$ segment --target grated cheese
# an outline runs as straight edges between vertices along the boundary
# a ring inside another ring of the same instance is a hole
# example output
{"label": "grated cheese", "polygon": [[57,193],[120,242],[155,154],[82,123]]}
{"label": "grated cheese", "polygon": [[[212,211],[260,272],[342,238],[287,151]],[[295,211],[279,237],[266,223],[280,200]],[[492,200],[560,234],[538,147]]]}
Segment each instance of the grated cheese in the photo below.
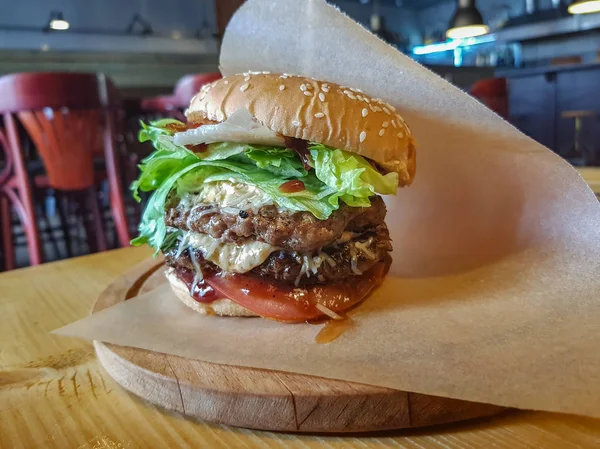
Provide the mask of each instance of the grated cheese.
{"label": "grated cheese", "polygon": [[323,313],[327,315],[331,318],[336,320],[340,320],[344,319],[344,318],[335,312],[328,308],[316,302],[315,307],[318,309]]}
{"label": "grated cheese", "polygon": [[360,241],[355,242],[355,244],[356,248],[363,252],[369,259],[374,260],[377,258],[377,255],[368,248],[368,244],[369,246],[372,241],[372,238],[365,242],[358,242]]}

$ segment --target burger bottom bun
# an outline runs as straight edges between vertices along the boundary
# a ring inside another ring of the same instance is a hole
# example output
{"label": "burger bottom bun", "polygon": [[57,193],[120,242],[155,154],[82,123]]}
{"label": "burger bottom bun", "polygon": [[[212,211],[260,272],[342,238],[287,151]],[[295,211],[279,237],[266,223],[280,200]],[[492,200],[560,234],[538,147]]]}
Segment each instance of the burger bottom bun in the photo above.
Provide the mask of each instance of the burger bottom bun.
{"label": "burger bottom bun", "polygon": [[238,317],[254,317],[258,316],[253,312],[237,304],[226,298],[206,303],[202,303],[195,300],[190,296],[188,289],[185,283],[176,276],[173,268],[168,268],[165,273],[167,278],[174,293],[184,304],[197,312],[206,315],[214,315]]}

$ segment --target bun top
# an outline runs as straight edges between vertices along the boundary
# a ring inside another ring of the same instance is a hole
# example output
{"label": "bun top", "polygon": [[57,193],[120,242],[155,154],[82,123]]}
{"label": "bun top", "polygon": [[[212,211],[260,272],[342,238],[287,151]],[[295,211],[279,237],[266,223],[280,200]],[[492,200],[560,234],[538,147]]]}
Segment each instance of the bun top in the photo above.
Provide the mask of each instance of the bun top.
{"label": "bun top", "polygon": [[229,76],[202,87],[201,91],[193,98],[186,114],[190,123],[208,120],[222,122],[238,110],[244,108],[261,124],[281,135],[319,143],[358,154],[374,161],[386,171],[399,173],[399,186],[409,185],[413,179],[416,167],[416,159],[414,141],[409,128],[393,106],[363,93],[359,90],[309,78],[284,74],[271,74],[267,72],[250,72],[244,74]]}

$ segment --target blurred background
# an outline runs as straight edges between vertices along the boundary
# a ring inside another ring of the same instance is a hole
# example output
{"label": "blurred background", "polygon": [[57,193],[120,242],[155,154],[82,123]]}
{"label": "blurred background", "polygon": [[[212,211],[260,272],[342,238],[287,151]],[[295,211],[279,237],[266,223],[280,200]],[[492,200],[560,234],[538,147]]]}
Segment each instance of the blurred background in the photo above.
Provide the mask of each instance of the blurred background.
{"label": "blurred background", "polygon": [[[130,199],[127,188],[137,175],[137,165],[152,149],[136,140],[139,121],[171,116],[182,119],[186,105],[203,84],[218,78],[218,50],[226,24],[242,0],[25,0],[0,2],[0,269],[5,270],[127,245],[138,224],[142,207]],[[597,193],[600,187],[600,143],[600,0],[335,0],[336,6],[387,42],[480,100],[521,130],[573,164]]]}

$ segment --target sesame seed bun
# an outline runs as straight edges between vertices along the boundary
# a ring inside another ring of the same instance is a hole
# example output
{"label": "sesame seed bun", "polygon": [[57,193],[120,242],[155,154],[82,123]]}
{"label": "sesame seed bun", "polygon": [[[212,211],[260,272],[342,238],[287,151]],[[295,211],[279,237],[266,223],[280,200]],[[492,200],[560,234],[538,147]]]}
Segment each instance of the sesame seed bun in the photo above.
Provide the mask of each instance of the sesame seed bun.
{"label": "sesame seed bun", "polygon": [[416,159],[414,143],[410,130],[395,108],[379,99],[373,98],[359,90],[298,76],[252,72],[245,74],[229,76],[207,85],[193,98],[187,113],[188,121],[192,123],[208,120],[222,122],[238,110],[244,108],[261,124],[282,135],[319,143],[361,155],[374,161],[386,171],[399,173],[399,186],[409,185],[413,179],[416,167]]}
{"label": "sesame seed bun", "polygon": [[202,303],[195,300],[190,296],[188,289],[185,283],[178,278],[172,268],[168,268],[165,272],[167,278],[174,293],[185,305],[198,312],[204,315],[236,316],[241,317],[256,317],[258,315],[226,298],[217,300],[207,303]]}

